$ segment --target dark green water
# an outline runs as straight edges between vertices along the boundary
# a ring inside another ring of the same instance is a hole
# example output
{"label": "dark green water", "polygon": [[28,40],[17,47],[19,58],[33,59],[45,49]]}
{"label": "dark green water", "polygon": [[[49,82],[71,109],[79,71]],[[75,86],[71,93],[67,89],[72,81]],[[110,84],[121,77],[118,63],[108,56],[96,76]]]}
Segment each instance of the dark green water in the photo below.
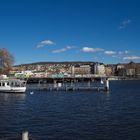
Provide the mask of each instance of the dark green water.
{"label": "dark green water", "polygon": [[34,91],[33,95],[30,94],[28,90],[26,94],[0,94],[0,137],[12,137],[20,134],[22,131],[27,130],[35,139],[40,140],[99,140],[140,140],[140,81],[112,81],[110,84],[110,88],[111,88],[109,93],[104,92],[86,91],[50,92],[40,92]]}

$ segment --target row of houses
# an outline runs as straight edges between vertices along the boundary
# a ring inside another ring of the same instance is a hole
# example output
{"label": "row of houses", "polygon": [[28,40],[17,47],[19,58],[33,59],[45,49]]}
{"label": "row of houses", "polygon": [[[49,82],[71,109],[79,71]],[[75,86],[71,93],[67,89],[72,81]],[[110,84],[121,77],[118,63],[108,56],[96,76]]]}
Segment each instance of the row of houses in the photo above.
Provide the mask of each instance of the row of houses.
{"label": "row of houses", "polygon": [[61,76],[59,77],[66,76],[81,76],[85,75],[103,76],[114,76],[133,77],[140,77],[140,63],[136,63],[132,62],[125,64],[110,64],[106,65],[102,63],[94,62],[64,62],[60,63],[62,62],[57,63],[40,63],[21,65],[15,66],[11,72],[13,74],[25,74],[34,77],[54,77]]}
{"label": "row of houses", "polygon": [[73,66],[72,71],[73,74],[92,74],[102,76],[113,76],[130,77],[140,77],[140,63],[129,62],[131,63],[119,64],[110,64],[106,65],[102,63],[94,63],[94,65],[81,65],[78,67]]}

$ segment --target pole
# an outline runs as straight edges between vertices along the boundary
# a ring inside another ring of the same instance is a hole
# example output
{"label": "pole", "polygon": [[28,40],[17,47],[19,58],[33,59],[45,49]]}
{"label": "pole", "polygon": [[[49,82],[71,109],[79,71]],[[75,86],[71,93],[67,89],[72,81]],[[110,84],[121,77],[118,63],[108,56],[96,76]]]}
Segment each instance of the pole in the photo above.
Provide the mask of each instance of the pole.
{"label": "pole", "polygon": [[108,91],[109,91],[109,80],[107,79],[105,83],[105,90]]}
{"label": "pole", "polygon": [[88,87],[90,87],[90,79],[88,82]]}
{"label": "pole", "polygon": [[28,131],[24,131],[23,133],[22,131],[22,140],[29,140],[28,133]]}

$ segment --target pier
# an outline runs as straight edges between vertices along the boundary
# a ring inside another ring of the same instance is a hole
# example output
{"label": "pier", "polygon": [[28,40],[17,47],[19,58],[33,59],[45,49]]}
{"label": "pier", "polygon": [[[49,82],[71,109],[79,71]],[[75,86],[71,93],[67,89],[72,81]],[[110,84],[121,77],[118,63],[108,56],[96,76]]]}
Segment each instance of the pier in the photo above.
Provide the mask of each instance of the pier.
{"label": "pier", "polygon": [[109,91],[109,80],[105,79],[99,79],[95,81],[92,79],[83,79],[71,78],[67,79],[57,78],[52,78],[54,79],[49,79],[49,83],[46,79],[44,80],[38,80],[38,83],[36,84],[29,84],[27,88],[31,91],[37,90],[42,91],[78,91],[76,90],[83,91],[89,90],[104,91]]}

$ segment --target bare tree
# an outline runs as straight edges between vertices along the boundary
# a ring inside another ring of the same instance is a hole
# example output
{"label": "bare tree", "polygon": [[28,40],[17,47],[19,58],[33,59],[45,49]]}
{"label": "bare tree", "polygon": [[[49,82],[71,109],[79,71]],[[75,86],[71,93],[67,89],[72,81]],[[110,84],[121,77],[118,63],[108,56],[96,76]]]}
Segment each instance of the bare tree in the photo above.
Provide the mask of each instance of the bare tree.
{"label": "bare tree", "polygon": [[0,48],[0,73],[4,74],[8,74],[9,72],[12,68],[12,66],[14,62],[14,58],[12,54],[10,54],[10,52],[5,48]]}

